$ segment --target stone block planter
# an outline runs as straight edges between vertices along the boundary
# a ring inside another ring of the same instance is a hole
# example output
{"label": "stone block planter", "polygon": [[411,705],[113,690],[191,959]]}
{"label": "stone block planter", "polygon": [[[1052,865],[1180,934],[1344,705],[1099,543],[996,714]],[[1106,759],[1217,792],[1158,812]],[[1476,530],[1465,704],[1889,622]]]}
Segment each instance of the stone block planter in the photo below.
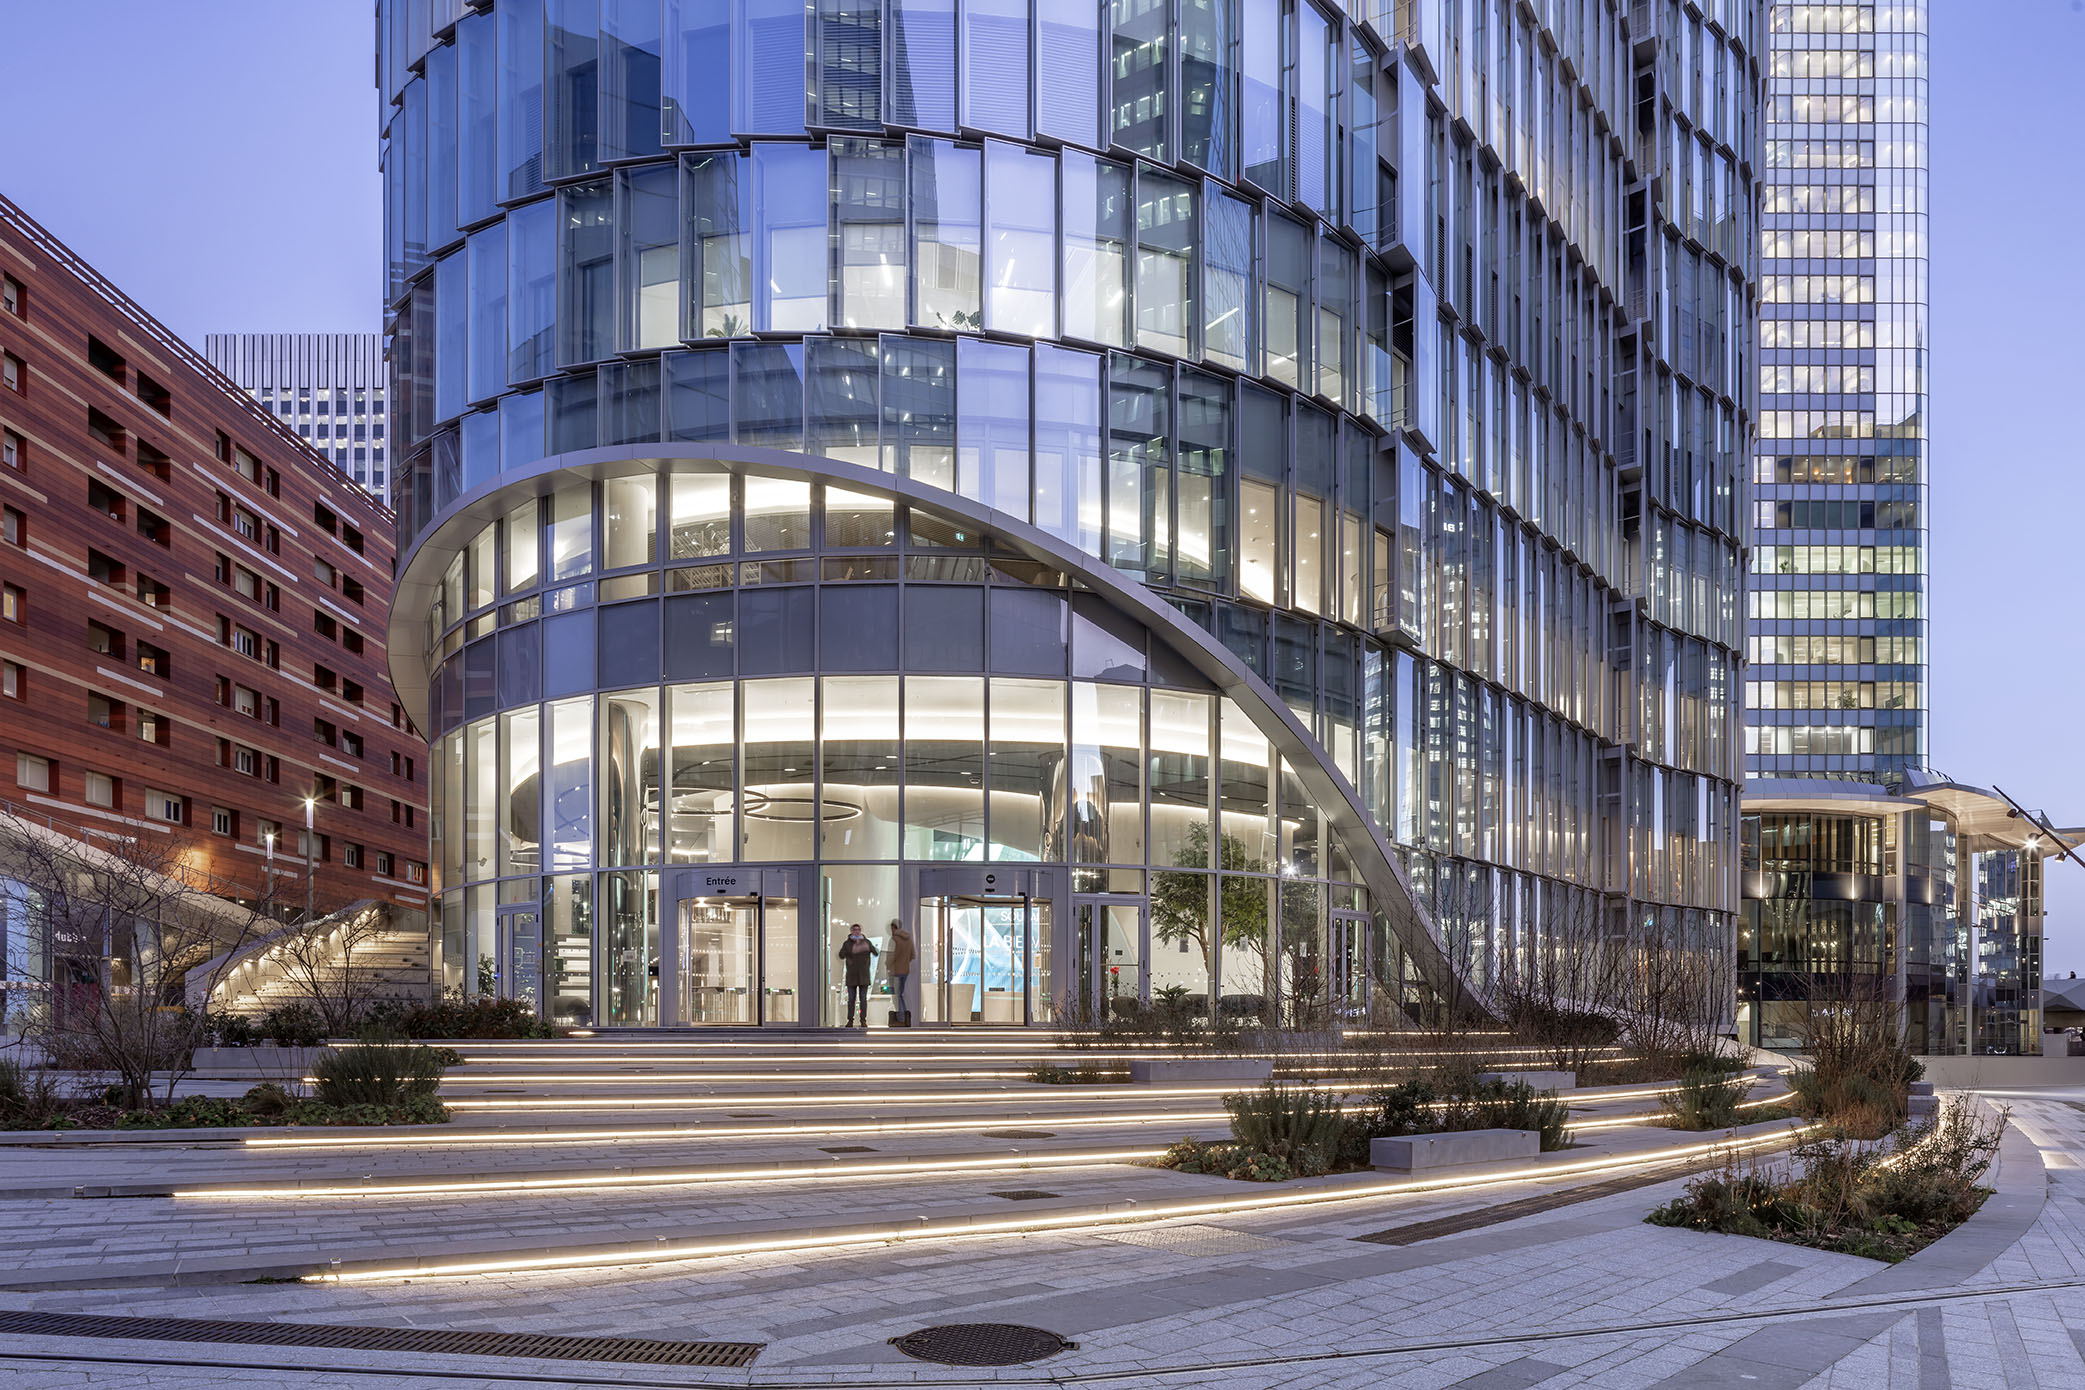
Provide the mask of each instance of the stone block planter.
{"label": "stone block planter", "polygon": [[1523,1070],[1519,1071],[1495,1071],[1478,1073],[1478,1079],[1482,1081],[1500,1080],[1509,1083],[1522,1082],[1537,1091],[1567,1092],[1577,1089],[1576,1073],[1557,1070]]}
{"label": "stone block planter", "polygon": [[1531,1159],[1540,1153],[1540,1137],[1537,1132],[1505,1129],[1487,1129],[1371,1139],[1370,1164],[1380,1171],[1417,1172],[1472,1164]]}
{"label": "stone block planter", "polygon": [[1130,1078],[1133,1083],[1150,1084],[1177,1084],[1199,1082],[1235,1082],[1257,1084],[1268,1081],[1272,1075],[1272,1060],[1264,1058],[1221,1057],[1133,1060],[1130,1064]]}
{"label": "stone block planter", "polygon": [[334,1050],[330,1046],[308,1047],[283,1047],[267,1043],[261,1046],[230,1048],[220,1047],[198,1048],[193,1055],[193,1074],[199,1079],[243,1079],[284,1081],[301,1080],[318,1059]]}

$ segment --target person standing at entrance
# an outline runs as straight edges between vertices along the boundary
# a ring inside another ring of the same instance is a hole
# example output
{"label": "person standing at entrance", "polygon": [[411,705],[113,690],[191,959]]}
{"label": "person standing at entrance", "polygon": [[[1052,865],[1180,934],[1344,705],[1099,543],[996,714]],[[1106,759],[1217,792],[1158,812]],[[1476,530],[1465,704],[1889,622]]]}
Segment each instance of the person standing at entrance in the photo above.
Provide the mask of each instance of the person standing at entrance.
{"label": "person standing at entrance", "polygon": [[900,918],[890,922],[890,934],[886,967],[891,978],[893,990],[893,1006],[901,1021],[910,1024],[910,1012],[907,1000],[907,989],[916,954],[914,939]]}
{"label": "person standing at entrance", "polygon": [[856,1010],[859,1005],[860,1026],[866,1027],[868,1023],[868,993],[873,959],[880,953],[863,932],[860,923],[850,924],[849,936],[841,943],[837,954],[844,967],[844,983],[847,1000],[847,1028],[856,1026]]}

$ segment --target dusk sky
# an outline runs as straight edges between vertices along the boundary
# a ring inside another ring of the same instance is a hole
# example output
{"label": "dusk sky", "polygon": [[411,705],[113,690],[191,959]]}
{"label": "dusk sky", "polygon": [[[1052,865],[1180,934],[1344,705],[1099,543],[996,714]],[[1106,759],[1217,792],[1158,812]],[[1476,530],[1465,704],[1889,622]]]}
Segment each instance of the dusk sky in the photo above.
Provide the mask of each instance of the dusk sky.
{"label": "dusk sky", "polygon": [[[2061,423],[2085,386],[2071,315],[2085,308],[2085,263],[2076,252],[2085,194],[2073,173],[2075,134],[2085,127],[2085,0],[1932,0],[1931,405],[1932,766],[1959,780],[2003,789],[2066,826],[2085,825],[2085,736],[2072,703],[2085,679],[2085,653],[2072,600],[2084,550],[2085,482]],[[0,86],[0,120],[11,133],[0,189],[191,342],[212,331],[370,331],[377,330],[382,221],[368,0],[97,1],[93,4],[16,6],[8,17],[9,80]],[[2085,864],[2050,864],[2047,968],[2051,976],[2085,968]]]}

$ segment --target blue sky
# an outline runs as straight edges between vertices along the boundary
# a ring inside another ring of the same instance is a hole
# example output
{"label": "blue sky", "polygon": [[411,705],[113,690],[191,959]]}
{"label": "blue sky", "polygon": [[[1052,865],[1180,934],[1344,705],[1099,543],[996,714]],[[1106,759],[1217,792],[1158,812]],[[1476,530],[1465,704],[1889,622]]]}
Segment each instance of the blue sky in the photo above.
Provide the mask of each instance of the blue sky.
{"label": "blue sky", "polygon": [[[2085,654],[2072,604],[2085,542],[2085,475],[2062,424],[2085,389],[2076,319],[2085,307],[2085,261],[2075,245],[2085,215],[2085,185],[2074,177],[2076,133],[2085,129],[2085,0],[1932,0],[1932,214],[1931,533],[1933,766],[1960,780],[2001,787],[2067,825],[2085,825],[2085,736],[2074,701],[2085,688]],[[10,79],[0,86],[0,127],[11,132],[0,188],[176,330],[198,342],[208,331],[368,331],[377,328],[381,232],[368,0],[95,1],[91,4],[15,6],[7,21]],[[2051,865],[2048,971],[2085,970],[2085,865]]]}

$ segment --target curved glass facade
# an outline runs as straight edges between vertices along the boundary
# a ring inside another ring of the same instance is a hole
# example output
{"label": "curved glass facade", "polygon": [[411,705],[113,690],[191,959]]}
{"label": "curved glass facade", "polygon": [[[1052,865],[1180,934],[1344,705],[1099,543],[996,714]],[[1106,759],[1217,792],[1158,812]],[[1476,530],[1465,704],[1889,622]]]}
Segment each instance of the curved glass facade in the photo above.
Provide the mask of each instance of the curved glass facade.
{"label": "curved glass facade", "polygon": [[[1756,328],[1749,142],[1759,88],[1752,7],[1642,8],[1638,35],[1605,3],[1565,4],[1547,28],[1513,5],[1319,8],[1305,0],[1037,5],[1019,0],[523,0],[399,0],[380,13],[401,589],[392,636],[402,695],[436,744],[447,972],[597,1022],[836,1022],[829,932],[919,922],[927,1019],[1044,1019],[1071,1000],[1179,989],[1211,1009],[1299,1022],[1388,988],[1399,1002],[1508,987],[1567,922],[1596,921],[1727,981],[1734,906],[1745,357]],[[1673,141],[1639,133],[1645,91],[1677,113]]]}

